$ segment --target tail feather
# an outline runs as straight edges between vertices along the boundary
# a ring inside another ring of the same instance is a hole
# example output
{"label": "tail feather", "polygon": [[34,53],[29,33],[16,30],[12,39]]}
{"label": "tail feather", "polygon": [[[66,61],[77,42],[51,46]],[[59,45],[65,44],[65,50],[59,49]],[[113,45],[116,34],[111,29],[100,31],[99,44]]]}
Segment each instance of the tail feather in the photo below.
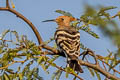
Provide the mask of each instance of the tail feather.
{"label": "tail feather", "polygon": [[78,72],[83,73],[83,71],[80,65],[77,60],[70,60],[66,62],[68,63],[67,67],[69,67]]}

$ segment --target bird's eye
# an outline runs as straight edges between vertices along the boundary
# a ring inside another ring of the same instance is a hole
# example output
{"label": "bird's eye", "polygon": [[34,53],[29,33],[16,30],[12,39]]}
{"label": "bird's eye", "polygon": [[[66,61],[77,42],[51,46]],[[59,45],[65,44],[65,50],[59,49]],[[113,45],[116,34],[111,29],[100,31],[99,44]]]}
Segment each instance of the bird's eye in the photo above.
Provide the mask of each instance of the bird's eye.
{"label": "bird's eye", "polygon": [[61,18],[62,21],[65,21],[63,20],[65,19]]}

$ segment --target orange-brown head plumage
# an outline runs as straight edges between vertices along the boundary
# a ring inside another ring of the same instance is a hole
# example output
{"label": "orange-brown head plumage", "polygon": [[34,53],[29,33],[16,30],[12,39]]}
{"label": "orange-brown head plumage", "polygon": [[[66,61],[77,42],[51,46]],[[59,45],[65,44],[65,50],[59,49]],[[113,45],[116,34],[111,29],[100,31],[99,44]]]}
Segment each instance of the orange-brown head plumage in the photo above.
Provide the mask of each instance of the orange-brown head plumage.
{"label": "orange-brown head plumage", "polygon": [[71,22],[73,21],[77,21],[77,19],[73,17],[69,16],[59,16],[59,17],[55,19],[55,21],[58,25],[60,28],[60,26],[69,27]]}

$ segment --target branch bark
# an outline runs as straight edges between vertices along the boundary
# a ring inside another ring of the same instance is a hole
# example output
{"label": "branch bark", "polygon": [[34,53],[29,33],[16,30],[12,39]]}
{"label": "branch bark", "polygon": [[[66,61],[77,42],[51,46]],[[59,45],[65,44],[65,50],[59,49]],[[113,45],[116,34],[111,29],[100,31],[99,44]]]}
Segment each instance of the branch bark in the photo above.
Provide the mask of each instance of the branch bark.
{"label": "branch bark", "polygon": [[84,66],[86,66],[95,70],[96,70],[105,76],[110,79],[119,80],[120,80],[120,78],[117,77],[111,74],[103,69],[98,65],[89,63],[81,60],[79,60],[79,63]]}
{"label": "branch bark", "polygon": [[6,0],[6,8],[10,8],[9,4],[9,0]]}

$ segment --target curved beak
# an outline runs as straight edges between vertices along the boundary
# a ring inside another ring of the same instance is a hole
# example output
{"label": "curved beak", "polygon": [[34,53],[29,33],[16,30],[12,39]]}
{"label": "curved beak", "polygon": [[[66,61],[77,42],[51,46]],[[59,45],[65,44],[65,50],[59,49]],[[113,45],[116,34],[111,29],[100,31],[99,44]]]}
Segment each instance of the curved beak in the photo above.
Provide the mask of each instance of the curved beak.
{"label": "curved beak", "polygon": [[52,20],[46,20],[41,22],[55,22],[55,19],[50,19]]}

